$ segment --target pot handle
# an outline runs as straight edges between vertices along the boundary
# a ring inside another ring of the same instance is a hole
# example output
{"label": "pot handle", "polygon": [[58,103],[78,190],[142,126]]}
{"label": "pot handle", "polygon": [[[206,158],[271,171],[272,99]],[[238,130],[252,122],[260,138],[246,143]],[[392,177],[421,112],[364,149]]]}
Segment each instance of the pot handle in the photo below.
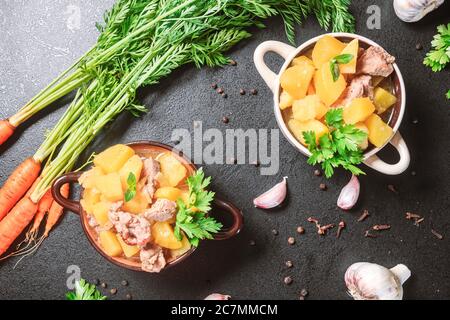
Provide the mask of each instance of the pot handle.
{"label": "pot handle", "polygon": [[397,175],[402,173],[408,168],[410,161],[410,154],[407,146],[404,140],[399,132],[397,132],[390,141],[390,144],[394,146],[398,152],[400,156],[400,160],[395,164],[389,164],[380,159],[378,156],[374,155],[368,158],[364,163],[371,168],[384,174],[391,175]]}
{"label": "pot handle", "polygon": [[267,41],[260,44],[256,49],[254,53],[254,62],[257,69],[259,73],[273,93],[275,90],[275,86],[277,74],[276,74],[271,70],[269,68],[264,61],[264,57],[267,52],[272,52],[276,53],[282,57],[286,60],[296,49],[290,45],[277,41]]}
{"label": "pot handle", "polygon": [[230,238],[234,236],[239,233],[243,226],[243,218],[241,210],[237,208],[234,204],[216,197],[214,200],[213,207],[220,209],[227,213],[232,215],[233,219],[233,223],[232,226],[225,230],[219,232],[214,235],[214,240],[225,240]]}
{"label": "pot handle", "polygon": [[63,175],[57,178],[54,182],[51,189],[52,195],[55,201],[65,209],[69,210],[77,214],[79,214],[81,210],[81,206],[79,201],[71,200],[64,197],[61,193],[61,188],[64,184],[69,183],[77,183],[80,176],[81,176],[82,172],[72,172]]}

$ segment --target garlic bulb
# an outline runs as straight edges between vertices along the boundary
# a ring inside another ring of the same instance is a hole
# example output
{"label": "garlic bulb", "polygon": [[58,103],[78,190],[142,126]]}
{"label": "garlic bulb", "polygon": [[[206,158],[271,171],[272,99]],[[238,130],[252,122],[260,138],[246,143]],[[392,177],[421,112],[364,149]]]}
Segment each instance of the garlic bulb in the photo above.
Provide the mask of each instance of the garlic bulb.
{"label": "garlic bulb", "polygon": [[337,201],[337,206],[342,209],[345,210],[350,210],[356,203],[359,197],[360,191],[360,184],[358,178],[354,175],[353,175],[348,183],[341,191]]}
{"label": "garlic bulb", "polygon": [[415,22],[420,20],[426,15],[432,11],[436,9],[442,4],[443,4],[444,0],[394,0],[394,8],[397,16],[402,20],[406,22]]}
{"label": "garlic bulb", "polygon": [[253,202],[255,206],[260,208],[267,209],[275,208],[283,202],[286,197],[287,193],[287,185],[286,181],[287,177],[284,177],[282,182],[277,184],[269,190],[264,193],[256,198],[255,198]]}
{"label": "garlic bulb", "polygon": [[411,276],[411,272],[405,265],[400,264],[390,269],[384,267],[377,264],[365,262],[360,262],[352,265],[348,268],[345,274],[345,281],[350,295],[356,300],[402,300],[403,294],[403,283]]}
{"label": "garlic bulb", "polygon": [[225,295],[218,293],[213,293],[209,295],[203,300],[230,300],[231,298],[231,296],[229,295]]}

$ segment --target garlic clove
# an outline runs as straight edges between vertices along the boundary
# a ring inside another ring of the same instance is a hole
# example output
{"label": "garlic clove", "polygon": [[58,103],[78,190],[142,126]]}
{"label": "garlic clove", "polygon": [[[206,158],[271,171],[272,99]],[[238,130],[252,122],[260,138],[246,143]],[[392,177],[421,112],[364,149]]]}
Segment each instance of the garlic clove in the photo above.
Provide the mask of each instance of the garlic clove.
{"label": "garlic clove", "polygon": [[282,181],[267,191],[256,198],[255,198],[253,202],[256,207],[265,209],[269,209],[274,208],[278,206],[285,200],[287,193],[287,177],[284,177]]}
{"label": "garlic clove", "polygon": [[359,197],[360,189],[360,184],[358,178],[354,175],[352,175],[352,177],[348,183],[341,191],[337,201],[337,206],[342,209],[345,210],[350,210],[356,203]]}
{"label": "garlic clove", "polygon": [[394,276],[395,274],[402,285],[403,285],[404,282],[410,278],[411,274],[411,272],[409,268],[402,264],[399,264],[389,270],[394,274]]}
{"label": "garlic clove", "polygon": [[231,296],[229,295],[225,295],[218,293],[213,293],[209,295],[203,300],[230,300],[231,298]]}
{"label": "garlic clove", "polygon": [[429,13],[437,8],[444,3],[444,0],[394,0],[393,4],[396,15],[403,21],[408,22],[415,22],[420,20]]}
{"label": "garlic clove", "polygon": [[345,282],[348,289],[348,293],[356,300],[401,300],[403,297],[403,289],[402,284],[410,277],[411,273],[409,269],[404,265],[400,264],[391,269],[386,268],[377,264],[364,262],[360,262],[352,265],[348,268],[345,274]]}

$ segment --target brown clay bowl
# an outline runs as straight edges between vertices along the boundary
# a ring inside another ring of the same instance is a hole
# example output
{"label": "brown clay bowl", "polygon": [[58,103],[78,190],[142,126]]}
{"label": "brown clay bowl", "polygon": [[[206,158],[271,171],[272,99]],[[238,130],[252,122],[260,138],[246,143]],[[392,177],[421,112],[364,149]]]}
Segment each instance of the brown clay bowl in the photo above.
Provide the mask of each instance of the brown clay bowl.
{"label": "brown clay bowl", "polygon": [[[83,210],[79,200],[67,199],[62,196],[60,190],[63,185],[67,183],[78,183],[78,179],[83,172],[72,172],[61,176],[55,180],[52,186],[52,194],[56,202],[66,209],[79,215],[83,229],[92,246],[105,258],[112,263],[118,266],[128,269],[142,272],[139,259],[129,259],[122,257],[111,257],[105,253],[98,242],[95,230],[89,225],[86,212]],[[230,227],[215,234],[213,240],[226,240],[238,234],[243,226],[243,219],[242,212],[235,205],[216,196],[213,205],[213,212],[219,210],[224,213],[231,215],[233,221]],[[189,159],[172,147],[158,142],[150,141],[139,141],[126,144],[134,149],[137,154],[143,156],[147,156],[157,153],[171,151],[185,166],[188,170],[189,175],[193,173],[197,168]],[[193,247],[182,255],[172,260],[168,261],[164,269],[178,264],[188,258],[197,248]],[[82,188],[80,194],[84,193]]]}

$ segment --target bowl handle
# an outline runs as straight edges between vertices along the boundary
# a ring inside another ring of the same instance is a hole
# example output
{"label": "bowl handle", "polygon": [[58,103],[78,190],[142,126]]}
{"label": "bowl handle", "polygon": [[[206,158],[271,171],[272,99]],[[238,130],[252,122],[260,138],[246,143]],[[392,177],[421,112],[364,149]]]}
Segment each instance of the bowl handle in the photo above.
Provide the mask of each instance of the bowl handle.
{"label": "bowl handle", "polygon": [[269,68],[264,61],[264,57],[267,52],[272,52],[276,53],[282,57],[286,60],[296,49],[289,45],[281,42],[275,41],[267,41],[260,44],[256,49],[254,53],[254,62],[257,69],[259,73],[273,93],[275,90],[275,84],[277,75],[271,70]]}
{"label": "bowl handle", "polygon": [[72,172],[63,175],[57,178],[54,182],[51,189],[52,195],[55,201],[65,209],[69,210],[79,215],[81,208],[80,202],[78,201],[67,199],[61,194],[61,188],[64,184],[69,183],[73,183],[78,182],[79,177],[81,176],[82,172]]}
{"label": "bowl handle", "polygon": [[225,240],[230,238],[234,236],[239,233],[243,226],[243,219],[242,212],[233,204],[229,202],[216,197],[214,201],[213,207],[220,209],[227,213],[232,215],[233,219],[233,223],[232,226],[225,230],[219,232],[214,235],[214,240]]}
{"label": "bowl handle", "polygon": [[368,158],[364,163],[373,169],[385,174],[390,175],[397,175],[402,173],[408,168],[410,161],[410,154],[407,146],[404,140],[399,132],[397,132],[390,141],[390,144],[394,146],[398,152],[400,156],[400,160],[395,164],[389,164],[380,159],[378,156],[374,155]]}

